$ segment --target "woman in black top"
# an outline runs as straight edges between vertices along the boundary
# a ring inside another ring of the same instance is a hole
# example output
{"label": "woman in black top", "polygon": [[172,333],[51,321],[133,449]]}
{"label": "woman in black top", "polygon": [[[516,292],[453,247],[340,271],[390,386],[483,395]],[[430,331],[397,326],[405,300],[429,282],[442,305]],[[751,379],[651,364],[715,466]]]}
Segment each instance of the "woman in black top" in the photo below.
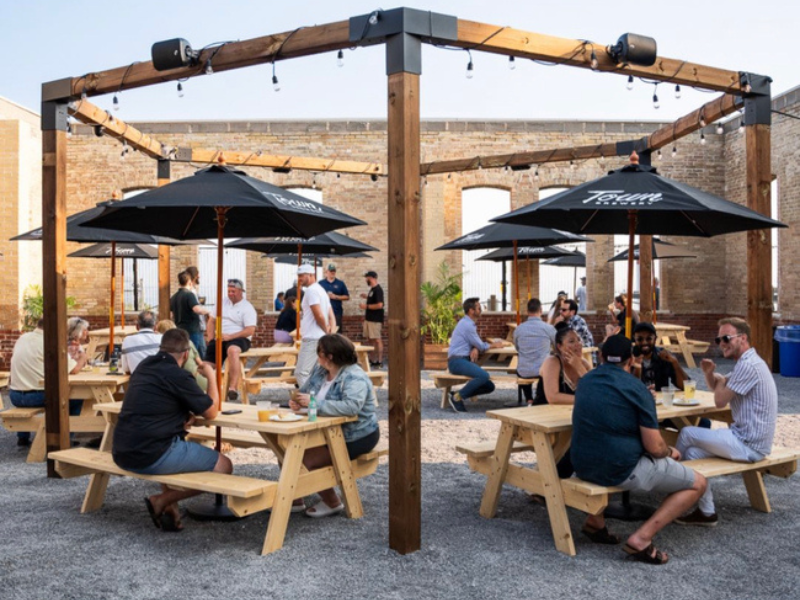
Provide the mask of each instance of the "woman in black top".
{"label": "woman in black top", "polygon": [[296,298],[293,296],[286,296],[284,300],[285,304],[278,318],[273,335],[275,343],[291,343],[294,341],[289,332],[296,330],[296,323],[297,313],[295,309],[295,302]]}

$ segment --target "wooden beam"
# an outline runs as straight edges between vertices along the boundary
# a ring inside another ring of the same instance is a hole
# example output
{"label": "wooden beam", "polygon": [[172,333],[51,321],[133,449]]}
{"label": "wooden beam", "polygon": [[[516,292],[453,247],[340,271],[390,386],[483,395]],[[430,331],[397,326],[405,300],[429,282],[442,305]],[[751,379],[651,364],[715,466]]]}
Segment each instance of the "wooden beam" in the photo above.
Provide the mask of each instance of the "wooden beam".
{"label": "wooden beam", "polygon": [[662,127],[651,134],[647,139],[647,149],[656,150],[663,147],[704,127],[731,113],[741,110],[743,104],[741,99],[733,95],[725,94],[705,104],[696,110],[676,120],[673,124]]}
{"label": "wooden beam", "polygon": [[405,72],[388,75],[388,154],[389,170],[387,218],[389,238],[389,288],[393,299],[389,304],[388,332],[389,336],[389,434],[390,438],[389,469],[389,546],[403,555],[418,550],[421,544],[421,407],[420,368],[420,228],[420,193],[419,170],[421,152],[420,143],[420,88],[419,75]]}
{"label": "wooden beam", "polygon": [[738,72],[661,57],[657,58],[656,63],[649,67],[616,64],[607,53],[605,45],[565,38],[560,38],[521,30],[458,19],[458,41],[448,41],[449,45],[468,49],[537,60],[583,68],[591,70],[592,50],[597,58],[597,71],[628,75],[723,92],[737,93],[741,91]]}
{"label": "wooden beam", "polygon": [[309,171],[385,175],[387,170],[382,164],[323,158],[313,158],[283,155],[268,155],[255,152],[244,152],[198,149],[192,149],[190,154],[186,159],[181,151],[174,159],[177,163],[182,161],[198,163],[217,164],[220,156],[224,156],[225,165],[255,166],[271,168],[305,170]]}
{"label": "wooden beam", "polygon": [[128,145],[152,158],[165,158],[162,149],[162,144],[153,138],[120,119],[113,117],[106,111],[86,100],[79,100],[69,106],[69,113],[81,122],[91,125],[102,125],[106,134],[120,140],[125,140]]}
{"label": "wooden beam", "polygon": [[[43,103],[42,159],[42,216],[43,294],[44,342],[45,410],[45,430],[47,452],[69,448],[68,383],[66,346],[62,341],[67,339],[66,286],[66,130],[45,124],[52,121],[52,116],[44,113],[53,109],[52,103]],[[57,477],[54,461],[48,459],[47,466],[48,477]]]}
{"label": "wooden beam", "polygon": [[[747,231],[747,320],[750,324],[752,336],[750,342],[760,356],[768,365],[772,365],[772,315],[773,311],[771,273],[771,241],[772,231],[768,229]],[[770,126],[765,124],[753,124],[745,127],[747,195],[747,207],[769,217],[771,209],[771,135]]]}
{"label": "wooden beam", "polygon": [[79,98],[83,94],[91,96],[123,91],[165,82],[205,75],[205,64],[211,56],[214,73],[256,65],[347,48],[359,44],[349,41],[349,20],[329,24],[297,29],[293,31],[269,35],[242,41],[231,42],[202,51],[197,65],[164,71],[156,71],[151,61],[135,62],[129,65],[92,73],[70,79],[68,87],[73,98]]}
{"label": "wooden beam", "polygon": [[640,284],[640,321],[652,322],[653,308],[654,307],[652,286],[653,266],[652,239],[652,235],[639,235],[639,262]]}

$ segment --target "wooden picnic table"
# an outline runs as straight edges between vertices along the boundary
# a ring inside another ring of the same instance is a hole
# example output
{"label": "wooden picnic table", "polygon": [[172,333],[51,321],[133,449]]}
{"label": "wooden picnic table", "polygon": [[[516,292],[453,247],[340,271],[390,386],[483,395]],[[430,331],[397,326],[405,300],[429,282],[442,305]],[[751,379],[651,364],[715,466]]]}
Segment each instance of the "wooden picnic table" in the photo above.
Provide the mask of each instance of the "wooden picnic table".
{"label": "wooden picnic table", "polygon": [[[88,357],[92,359],[96,357],[98,353],[105,352],[105,347],[109,344],[110,338],[110,328],[89,330],[89,339],[86,352]],[[123,327],[114,327],[114,337],[115,343],[120,343],[129,335],[136,334],[137,330],[135,326],[127,326]]]}
{"label": "wooden picnic table", "polygon": [[687,367],[692,368],[696,368],[696,364],[693,356],[693,352],[703,353],[708,347],[709,343],[690,340],[686,338],[687,332],[692,329],[687,326],[675,324],[671,324],[658,322],[653,324],[656,330],[657,339],[657,343],[671,351],[676,351],[683,355]]}
{"label": "wooden picnic table", "polygon": [[[569,448],[572,434],[572,405],[547,405],[487,411],[486,415],[502,422],[493,453],[481,461],[470,462],[472,467],[488,476],[480,508],[480,515],[491,519],[496,512],[503,484],[507,483],[545,497],[556,549],[569,555],[575,555],[575,548],[566,508],[571,506],[587,512],[597,509],[591,500],[575,487],[578,482],[589,488],[593,485],[576,479],[559,479],[556,466]],[[698,390],[695,395],[699,402],[696,406],[657,406],[658,420],[671,419],[677,428],[695,423],[702,415],[728,421],[730,408],[720,409],[714,405],[712,393]],[[534,450],[537,457],[537,467],[525,467],[509,463],[511,454],[522,449]]]}
{"label": "wooden picnic table", "polygon": [[[350,462],[341,428],[342,424],[357,420],[357,417],[320,417],[314,422],[309,422],[305,416],[294,422],[259,421],[257,407],[223,402],[223,410],[235,409],[243,412],[232,415],[219,414],[214,420],[197,419],[196,425],[228,427],[257,432],[276,455],[281,465],[280,476],[267,493],[247,498],[228,497],[228,508],[240,516],[271,509],[262,554],[274,552],[282,547],[289,522],[293,500],[336,486],[340,486],[347,516],[351,518],[363,517],[363,508],[355,479],[366,474],[359,472],[358,460]],[[334,465],[308,472],[303,465],[302,459],[306,449],[327,445]],[[107,422],[101,450],[111,452],[113,433],[122,403],[111,403],[94,406],[105,416]],[[96,509],[98,500],[102,503],[109,475],[99,473],[92,476],[86,493],[85,510]]]}
{"label": "wooden picnic table", "polygon": [[[488,370],[503,371],[513,374],[516,370],[518,362],[518,353],[516,349],[513,345],[507,345],[500,348],[493,348],[488,350],[480,356],[478,362],[483,368]],[[490,356],[494,356],[497,360],[502,362],[506,357],[512,357],[510,363],[505,367],[485,367],[484,365]],[[582,352],[583,357],[592,364],[592,354],[597,351],[597,347],[591,347],[583,347]]]}

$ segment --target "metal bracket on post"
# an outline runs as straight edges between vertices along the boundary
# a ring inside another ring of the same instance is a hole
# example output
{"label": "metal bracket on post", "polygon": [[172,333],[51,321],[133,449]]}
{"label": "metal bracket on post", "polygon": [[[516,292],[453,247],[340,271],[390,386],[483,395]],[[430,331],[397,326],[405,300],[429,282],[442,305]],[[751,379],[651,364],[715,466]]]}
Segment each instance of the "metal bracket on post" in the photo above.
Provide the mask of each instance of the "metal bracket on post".
{"label": "metal bracket on post", "polygon": [[749,125],[762,124],[767,125],[771,125],[771,84],[772,80],[770,77],[747,72],[740,72],[740,83],[743,90],[745,91],[743,95],[745,112],[744,115],[744,124]]}
{"label": "metal bracket on post", "polygon": [[68,103],[64,102],[46,101],[41,104],[41,131],[57,130],[66,131],[68,120]]}
{"label": "metal bracket on post", "polygon": [[[646,152],[649,156],[650,151],[649,149],[647,137],[643,137],[637,140],[629,140],[616,143],[616,156],[630,156],[634,151],[642,157]],[[640,160],[640,164],[645,164],[650,165],[649,158],[646,164],[644,161]]]}

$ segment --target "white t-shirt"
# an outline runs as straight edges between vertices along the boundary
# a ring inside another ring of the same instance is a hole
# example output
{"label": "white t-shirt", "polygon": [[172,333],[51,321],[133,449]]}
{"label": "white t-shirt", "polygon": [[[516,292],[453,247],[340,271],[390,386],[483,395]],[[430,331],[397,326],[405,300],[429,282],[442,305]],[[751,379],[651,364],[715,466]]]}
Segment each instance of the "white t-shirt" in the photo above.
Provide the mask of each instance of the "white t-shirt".
{"label": "white t-shirt", "polygon": [[[22,335],[15,344],[11,360],[10,379],[9,389],[19,391],[34,391],[43,389],[44,371],[44,353],[43,330],[38,328]],[[67,354],[67,369],[70,373],[76,367],[76,362]]]}
{"label": "white t-shirt", "polygon": [[[255,308],[245,298],[234,305],[229,298],[224,297],[222,307],[222,335],[238,333],[247,327],[253,327],[257,326],[258,318]],[[248,339],[253,337],[249,335]]]}
{"label": "white t-shirt", "polygon": [[327,325],[330,308],[330,300],[325,290],[320,284],[316,282],[304,290],[302,303],[301,334],[302,339],[318,339],[327,334],[327,332],[320,328],[315,319],[310,306],[319,305]]}

